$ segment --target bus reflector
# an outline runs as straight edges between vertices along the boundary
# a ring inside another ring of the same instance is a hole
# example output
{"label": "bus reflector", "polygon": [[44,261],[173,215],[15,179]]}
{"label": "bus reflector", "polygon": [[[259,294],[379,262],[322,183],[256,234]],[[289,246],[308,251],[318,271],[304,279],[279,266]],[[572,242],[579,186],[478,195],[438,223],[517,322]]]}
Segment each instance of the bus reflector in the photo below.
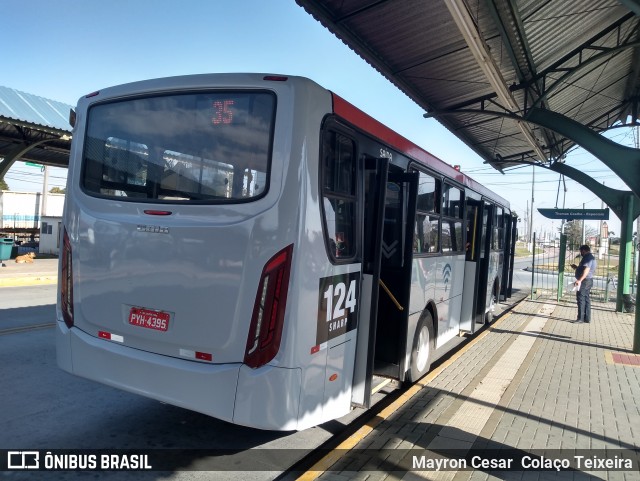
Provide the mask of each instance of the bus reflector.
{"label": "bus reflector", "polygon": [[98,331],[98,337],[104,339],[114,341],[122,343],[124,342],[124,337],[120,335],[113,334],[105,331]]}
{"label": "bus reflector", "polygon": [[334,373],[335,374],[333,374],[329,377],[329,381],[332,382],[337,380],[338,376],[338,375]]}
{"label": "bus reflector", "polygon": [[327,349],[328,344],[326,341],[322,343],[311,348],[310,354],[315,354],[319,352]]}
{"label": "bus reflector", "polygon": [[212,361],[212,354],[208,353],[200,352],[196,351],[195,354],[196,359],[208,361]]}
{"label": "bus reflector", "polygon": [[273,359],[279,350],[282,334],[288,289],[293,245],[289,245],[274,256],[266,263],[259,282],[248,336],[244,363],[254,369],[266,364]]}
{"label": "bus reflector", "polygon": [[72,255],[70,241],[66,229],[64,229],[61,265],[60,294],[61,298],[61,308],[63,319],[67,327],[70,328],[74,325],[73,298],[73,283],[72,260]]}
{"label": "bus reflector", "polygon": [[185,349],[179,349],[180,356],[185,357],[191,359],[202,360],[210,362],[214,359],[211,353],[202,352],[189,350]]}
{"label": "bus reflector", "polygon": [[288,77],[286,76],[268,75],[263,77],[263,80],[270,81],[287,81],[288,79]]}

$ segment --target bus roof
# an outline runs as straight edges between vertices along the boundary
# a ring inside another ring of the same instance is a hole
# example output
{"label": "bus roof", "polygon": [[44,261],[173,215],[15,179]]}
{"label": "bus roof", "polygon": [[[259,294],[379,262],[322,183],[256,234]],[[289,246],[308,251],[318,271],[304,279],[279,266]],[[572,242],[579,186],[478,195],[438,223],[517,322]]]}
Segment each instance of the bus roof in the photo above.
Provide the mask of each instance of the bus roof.
{"label": "bus roof", "polygon": [[333,99],[333,109],[334,113],[359,128],[375,137],[380,139],[406,156],[446,176],[454,179],[461,184],[482,195],[493,200],[506,207],[510,206],[508,201],[471,178],[394,131],[348,102],[331,91]]}

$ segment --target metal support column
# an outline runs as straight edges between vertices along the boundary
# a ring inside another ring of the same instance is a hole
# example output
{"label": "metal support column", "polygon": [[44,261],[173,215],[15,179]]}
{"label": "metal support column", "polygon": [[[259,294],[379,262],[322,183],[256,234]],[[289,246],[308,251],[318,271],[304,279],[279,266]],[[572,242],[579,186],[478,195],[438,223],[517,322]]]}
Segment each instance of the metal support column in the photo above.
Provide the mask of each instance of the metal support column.
{"label": "metal support column", "polygon": [[615,214],[619,219],[623,219],[624,215],[623,211],[628,203],[628,196],[636,197],[633,206],[633,215],[636,217],[640,216],[640,197],[635,196],[632,192],[615,189],[606,186],[595,180],[590,176],[575,168],[562,163],[556,162],[548,168],[571,179],[572,179],[590,190],[600,198]]}
{"label": "metal support column", "polygon": [[[635,313],[634,335],[633,338],[633,352],[640,355],[640,310],[636,304]],[[638,269],[637,278],[637,283],[636,285],[640,286],[640,269]]]}
{"label": "metal support column", "polygon": [[566,243],[567,237],[564,233],[560,233],[560,247],[558,263],[558,275],[557,298],[559,302],[563,295],[564,291],[564,274],[566,258]]}
{"label": "metal support column", "polygon": [[532,241],[532,259],[531,282],[531,299],[534,299],[534,289],[536,262],[536,234],[537,233],[533,232]]}
{"label": "metal support column", "polygon": [[7,151],[4,155],[4,159],[0,163],[0,178],[4,176],[12,166],[16,160],[18,160],[23,156],[30,150],[37,146],[55,139],[45,139],[36,142],[30,143],[24,143],[17,144]]}
{"label": "metal support column", "polygon": [[633,148],[620,145],[600,135],[587,127],[564,115],[548,110],[533,107],[525,116],[525,120],[549,129],[558,133],[574,141],[583,148],[591,153],[620,177],[636,195],[640,197],[640,149]]}
{"label": "metal support column", "polygon": [[624,302],[624,296],[630,295],[630,284],[629,284],[631,268],[633,226],[635,218],[633,215],[634,207],[634,196],[628,195],[623,210],[623,215],[621,218],[621,228],[617,291],[616,308],[616,312],[623,312]]}

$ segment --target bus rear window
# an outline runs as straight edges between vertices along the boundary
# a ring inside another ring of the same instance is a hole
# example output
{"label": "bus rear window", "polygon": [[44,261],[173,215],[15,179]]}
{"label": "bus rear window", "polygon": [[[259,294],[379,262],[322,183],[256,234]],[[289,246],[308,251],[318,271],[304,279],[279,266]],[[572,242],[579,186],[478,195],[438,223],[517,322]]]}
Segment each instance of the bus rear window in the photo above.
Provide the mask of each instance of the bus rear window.
{"label": "bus rear window", "polygon": [[209,92],[136,98],[95,105],[89,109],[83,158],[82,187],[87,193],[107,197],[116,197],[120,200],[209,203],[251,200],[262,196],[267,192],[275,109],[275,95],[265,92]]}

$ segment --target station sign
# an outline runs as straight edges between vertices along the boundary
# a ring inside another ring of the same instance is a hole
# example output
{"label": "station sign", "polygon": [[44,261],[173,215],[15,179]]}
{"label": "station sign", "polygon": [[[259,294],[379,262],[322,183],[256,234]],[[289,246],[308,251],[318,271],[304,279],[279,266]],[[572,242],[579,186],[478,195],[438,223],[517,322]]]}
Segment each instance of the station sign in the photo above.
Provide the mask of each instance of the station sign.
{"label": "station sign", "polygon": [[580,220],[584,219],[591,220],[609,220],[609,209],[570,209],[548,208],[539,208],[538,211],[545,217],[551,219],[563,219],[568,221],[573,220]]}

